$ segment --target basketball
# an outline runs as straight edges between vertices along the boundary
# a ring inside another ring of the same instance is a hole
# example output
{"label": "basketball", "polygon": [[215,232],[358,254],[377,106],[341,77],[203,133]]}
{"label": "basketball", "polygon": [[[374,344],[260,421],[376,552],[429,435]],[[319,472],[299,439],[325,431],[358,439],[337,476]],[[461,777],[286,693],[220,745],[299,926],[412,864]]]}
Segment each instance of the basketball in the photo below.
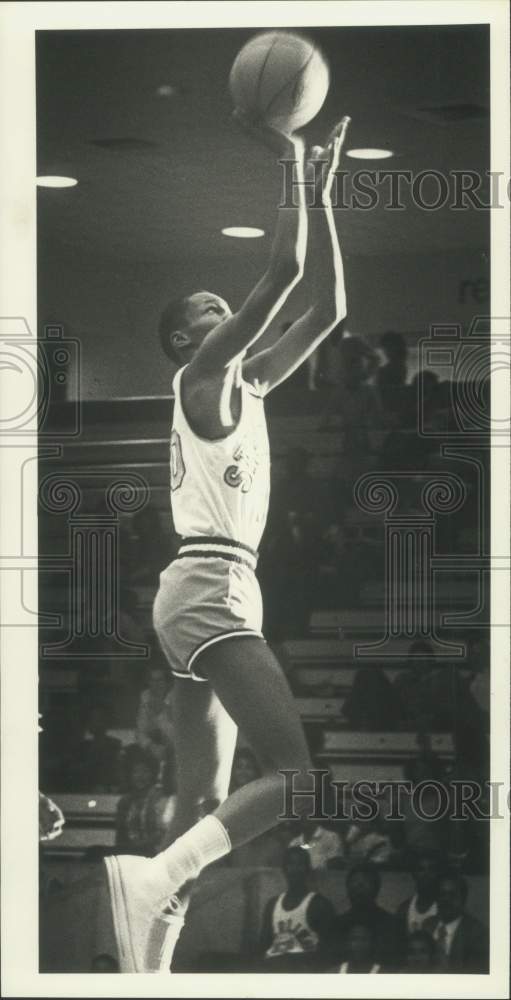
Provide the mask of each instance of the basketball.
{"label": "basketball", "polygon": [[268,124],[289,133],[305,125],[317,114],[323,104],[329,88],[329,69],[324,57],[312,42],[305,38],[291,33],[277,31],[262,33],[251,39],[239,52],[232,66],[229,81],[231,93],[235,106],[243,111],[262,117]]}

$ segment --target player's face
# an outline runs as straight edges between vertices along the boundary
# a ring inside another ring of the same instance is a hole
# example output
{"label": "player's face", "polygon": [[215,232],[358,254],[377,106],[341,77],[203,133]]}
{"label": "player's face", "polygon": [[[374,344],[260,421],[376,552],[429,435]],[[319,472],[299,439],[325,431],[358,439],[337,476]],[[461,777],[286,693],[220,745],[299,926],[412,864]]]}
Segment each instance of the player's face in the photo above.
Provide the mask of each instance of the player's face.
{"label": "player's face", "polygon": [[186,308],[187,330],[194,343],[198,346],[209,332],[221,322],[232,315],[230,308],[224,300],[215,294],[207,292],[197,292],[189,297]]}

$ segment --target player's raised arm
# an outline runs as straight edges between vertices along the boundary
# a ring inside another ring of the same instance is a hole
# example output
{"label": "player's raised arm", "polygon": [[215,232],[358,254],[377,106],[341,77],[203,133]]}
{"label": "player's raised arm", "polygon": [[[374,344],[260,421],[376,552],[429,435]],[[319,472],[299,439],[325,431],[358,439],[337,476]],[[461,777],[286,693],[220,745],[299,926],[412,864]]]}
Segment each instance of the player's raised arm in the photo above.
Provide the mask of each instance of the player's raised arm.
{"label": "player's raised arm", "polygon": [[[205,338],[189,365],[187,375],[188,381],[194,377],[200,378],[215,374],[227,367],[237,358],[262,334],[303,274],[307,236],[307,215],[303,185],[299,183],[300,196],[293,207],[280,207],[270,255],[265,272],[238,312],[218,324]],[[245,129],[274,152],[279,160],[291,160],[295,162],[296,182],[303,180],[304,153],[302,140],[286,135],[262,123],[249,122],[238,113],[237,118]]]}
{"label": "player's raised arm", "polygon": [[[268,392],[296,370],[346,315],[346,299],[342,258],[334,219],[331,195],[332,186],[346,132],[350,119],[345,117],[333,131],[325,150],[315,147],[313,159],[327,160],[322,173],[316,168],[318,188],[313,204],[309,210],[309,236],[306,271],[310,273],[313,283],[312,302],[310,308],[286,332],[276,344],[247,360],[243,366],[244,379],[259,384],[261,392]],[[309,166],[309,172],[315,169],[313,161]]]}

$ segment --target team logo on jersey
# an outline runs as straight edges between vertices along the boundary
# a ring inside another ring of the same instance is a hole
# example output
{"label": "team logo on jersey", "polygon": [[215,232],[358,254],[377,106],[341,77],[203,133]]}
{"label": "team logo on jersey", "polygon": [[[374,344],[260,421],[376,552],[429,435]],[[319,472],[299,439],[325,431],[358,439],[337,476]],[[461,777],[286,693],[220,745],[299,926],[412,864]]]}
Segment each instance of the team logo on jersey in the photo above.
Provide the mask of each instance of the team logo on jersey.
{"label": "team logo on jersey", "polygon": [[181,486],[186,470],[182,453],[182,449],[180,435],[172,428],[170,443],[170,469],[171,491],[173,492]]}
{"label": "team logo on jersey", "polygon": [[285,920],[281,919],[277,921],[277,933],[268,954],[277,955],[296,952],[300,951],[307,952],[315,950],[317,945],[316,938],[313,932],[299,920],[289,918]]}
{"label": "team logo on jersey", "polygon": [[247,493],[251,488],[257,468],[259,464],[259,460],[256,447],[253,441],[247,436],[242,441],[233,454],[234,463],[228,466],[224,474],[224,480],[226,484],[234,488],[241,488],[242,493]]}

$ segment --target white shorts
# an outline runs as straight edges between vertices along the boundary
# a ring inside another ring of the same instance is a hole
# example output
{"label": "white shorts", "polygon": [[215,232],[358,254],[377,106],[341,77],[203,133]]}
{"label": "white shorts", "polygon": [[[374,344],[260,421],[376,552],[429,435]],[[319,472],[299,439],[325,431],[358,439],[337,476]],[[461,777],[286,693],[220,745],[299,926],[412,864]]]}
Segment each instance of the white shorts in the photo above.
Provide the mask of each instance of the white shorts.
{"label": "white shorts", "polygon": [[163,651],[175,675],[200,681],[207,680],[192,668],[203,650],[214,644],[231,637],[254,636],[262,638],[262,598],[255,572],[257,554],[252,550],[233,541],[201,538],[184,540],[176,558],[160,575],[160,585],[153,607],[153,624]]}

